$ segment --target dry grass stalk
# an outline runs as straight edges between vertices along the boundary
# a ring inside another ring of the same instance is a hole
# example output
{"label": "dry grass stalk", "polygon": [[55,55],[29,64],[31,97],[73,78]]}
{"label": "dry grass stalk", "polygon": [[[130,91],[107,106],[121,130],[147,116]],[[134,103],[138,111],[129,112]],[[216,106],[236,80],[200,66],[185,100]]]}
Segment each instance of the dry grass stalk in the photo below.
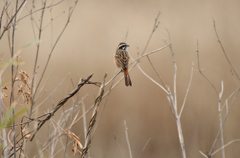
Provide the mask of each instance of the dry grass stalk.
{"label": "dry grass stalk", "polygon": [[88,130],[87,132],[86,139],[84,147],[82,154],[82,158],[85,158],[87,154],[91,144],[91,136],[92,138],[91,132],[96,121],[97,116],[98,108],[102,100],[104,93],[105,81],[107,76],[106,72],[103,79],[103,83],[102,81],[99,91],[99,93],[96,99],[95,98],[94,110],[88,126]]}

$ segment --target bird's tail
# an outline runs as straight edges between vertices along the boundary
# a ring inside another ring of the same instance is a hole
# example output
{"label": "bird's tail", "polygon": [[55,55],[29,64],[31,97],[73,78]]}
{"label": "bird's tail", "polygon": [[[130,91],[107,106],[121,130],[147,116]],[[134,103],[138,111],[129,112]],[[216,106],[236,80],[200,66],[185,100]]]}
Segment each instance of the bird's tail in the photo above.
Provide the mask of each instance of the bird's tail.
{"label": "bird's tail", "polygon": [[132,86],[132,83],[128,72],[128,68],[124,69],[125,85],[128,86]]}

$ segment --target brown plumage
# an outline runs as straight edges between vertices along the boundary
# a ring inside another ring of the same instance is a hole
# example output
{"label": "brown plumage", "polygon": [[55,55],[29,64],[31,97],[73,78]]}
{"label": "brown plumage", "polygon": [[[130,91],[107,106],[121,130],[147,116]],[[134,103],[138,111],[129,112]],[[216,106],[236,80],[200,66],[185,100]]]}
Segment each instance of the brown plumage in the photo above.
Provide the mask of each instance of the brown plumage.
{"label": "brown plumage", "polygon": [[125,85],[128,86],[132,86],[132,84],[128,71],[129,59],[129,55],[127,51],[127,47],[128,47],[130,46],[123,42],[119,44],[116,51],[115,58],[115,62],[117,66],[123,70],[125,79]]}

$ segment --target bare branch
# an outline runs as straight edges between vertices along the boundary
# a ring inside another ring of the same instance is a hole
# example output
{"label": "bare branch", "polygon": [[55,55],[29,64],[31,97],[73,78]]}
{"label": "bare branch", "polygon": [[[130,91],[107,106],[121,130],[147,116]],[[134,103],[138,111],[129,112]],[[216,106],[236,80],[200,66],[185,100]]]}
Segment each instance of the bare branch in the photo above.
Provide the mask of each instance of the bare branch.
{"label": "bare branch", "polygon": [[151,139],[150,137],[145,144],[143,148],[138,157],[139,158],[141,158],[142,154],[146,148]]}
{"label": "bare branch", "polygon": [[212,87],[214,90],[216,94],[217,96],[218,94],[218,92],[216,88],[210,80],[203,74],[201,69],[200,66],[200,61],[199,54],[198,41],[197,42],[197,50],[196,48],[198,63],[198,71],[207,81]]}
{"label": "bare branch", "polygon": [[[83,124],[84,126],[83,126],[84,127],[84,136],[86,136],[87,135],[86,110],[85,110],[85,104],[84,104],[84,100],[82,98],[81,103],[82,103],[82,112],[83,112]],[[85,139],[86,139],[86,138]],[[86,140],[85,140],[86,141]]]}
{"label": "bare branch", "polygon": [[86,78],[88,79],[84,79],[80,84],[79,82],[78,87],[73,90],[68,96],[61,100],[51,113],[49,113],[45,119],[41,122],[39,123],[37,128],[30,140],[31,141],[33,140],[36,134],[44,124],[47,121],[56,113],[54,112],[57,112],[68,100],[69,99],[75,95],[81,88],[81,87],[85,85],[89,79],[93,76],[93,73],[91,74]]}
{"label": "bare branch", "polygon": [[201,151],[198,152],[206,158],[210,158],[208,156]]}
{"label": "bare branch", "polygon": [[[223,132],[223,128],[222,115],[221,104],[222,96],[224,87],[223,84],[223,80],[221,83],[221,92],[219,94],[218,106],[219,118],[219,123],[220,127],[221,131],[220,129],[221,142],[222,148],[224,145],[224,141]],[[222,158],[225,158],[225,151],[223,147],[222,150]]]}
{"label": "bare branch", "polygon": [[220,135],[222,129],[225,123],[227,118],[232,106],[233,106],[233,104],[235,101],[240,91],[240,88],[239,88],[234,92],[235,94],[235,96],[230,104],[230,105],[229,109],[222,122],[222,125],[219,129],[215,139],[211,148],[208,154],[209,156],[210,157],[211,157],[214,149],[216,145],[218,139]]}
{"label": "bare branch", "polygon": [[[73,8],[74,9],[69,9],[69,13],[67,21],[61,32],[58,37],[53,46],[50,52],[46,63],[42,74],[36,87],[35,93],[33,95],[33,100],[34,100],[36,93],[40,85],[44,75],[45,75],[46,70],[48,66],[50,60],[53,52],[55,49],[55,48],[59,41],[66,29],[69,23],[73,12],[76,6],[76,3]],[[78,2],[77,0],[76,2]]]}
{"label": "bare branch", "polygon": [[158,27],[160,23],[158,20],[160,15],[161,15],[161,13],[160,11],[157,15],[157,17],[155,19],[154,26],[153,24],[153,29],[148,40],[146,45],[144,49],[145,50],[143,50],[141,55],[143,55],[145,52],[149,44],[150,40],[151,40],[154,33]]}
{"label": "bare branch", "polygon": [[122,157],[123,158],[124,158],[124,156],[119,144],[117,140],[117,138],[115,134],[114,133],[114,138],[116,142],[119,149],[120,153]]}
{"label": "bare branch", "polygon": [[17,21],[18,22],[27,17],[31,15],[31,16],[35,13],[47,8],[51,8],[55,6],[56,6],[64,1],[65,0],[62,0],[54,4],[44,7],[40,8],[41,9],[36,10],[33,12],[31,12],[31,13],[24,16]]}
{"label": "bare branch", "polygon": [[[3,140],[1,144],[2,144],[2,148],[4,149],[4,158],[7,158],[8,153],[7,140],[6,129],[4,128],[2,128],[2,140]],[[2,83],[1,74],[0,76],[0,86],[1,84],[0,89],[0,105],[1,121],[5,120],[4,119],[4,107],[2,97]]]}
{"label": "bare branch", "polygon": [[130,145],[130,142],[128,136],[128,129],[126,124],[126,120],[124,120],[124,124],[125,130],[126,139],[128,147],[129,153],[129,157],[132,158],[132,153]]}
{"label": "bare branch", "polygon": [[101,102],[104,94],[105,82],[107,75],[107,73],[105,73],[103,80],[103,84],[102,82],[101,86],[99,90],[99,93],[96,99],[95,98],[94,110],[88,126],[88,130],[87,132],[85,144],[82,152],[82,156],[80,157],[85,158],[87,154],[91,144],[91,139],[92,135],[91,134],[92,128],[93,128],[96,121],[98,109]]}
{"label": "bare branch", "polygon": [[[33,76],[34,76],[31,87],[31,91],[32,97],[30,98],[31,100],[31,107],[29,117],[31,117],[33,108],[34,106],[34,97],[36,93],[37,89],[35,89],[35,84],[37,69],[38,59],[40,48],[40,43],[37,43],[37,49],[36,54],[35,61],[33,69]],[[42,32],[43,22],[44,13],[45,13],[46,2],[47,1],[43,2],[44,7],[43,8],[40,20],[40,25],[39,29],[38,40],[41,41]]]}
{"label": "bare branch", "polygon": [[181,115],[185,105],[188,94],[192,80],[193,76],[193,69],[194,63],[192,63],[191,74],[189,83],[186,93],[182,106],[180,111],[179,116],[181,119]]}
{"label": "bare branch", "polygon": [[159,87],[166,93],[168,94],[168,91],[161,85],[153,79],[143,71],[141,67],[140,67],[138,63],[137,62],[137,66],[142,73],[154,83]]}
{"label": "bare branch", "polygon": [[237,139],[233,140],[224,145],[220,148],[218,149],[214,152],[213,152],[211,156],[215,155],[215,154],[224,148],[225,148],[233,143],[238,142],[240,142],[240,139]]}
{"label": "bare branch", "polygon": [[[15,18],[16,20],[16,17],[18,13],[25,4],[27,1],[28,0],[24,0],[18,8],[13,16],[12,16],[10,20],[4,28],[3,32],[0,34],[0,40],[1,40],[4,34],[10,27],[10,25]],[[16,21],[15,22],[16,24]]]}
{"label": "bare branch", "polygon": [[234,72],[238,79],[239,80],[240,80],[240,76],[239,78],[238,74],[233,66],[226,53],[222,43],[218,35],[218,33],[216,27],[215,20],[213,19],[214,30],[218,41],[220,45],[224,55],[228,62]]}

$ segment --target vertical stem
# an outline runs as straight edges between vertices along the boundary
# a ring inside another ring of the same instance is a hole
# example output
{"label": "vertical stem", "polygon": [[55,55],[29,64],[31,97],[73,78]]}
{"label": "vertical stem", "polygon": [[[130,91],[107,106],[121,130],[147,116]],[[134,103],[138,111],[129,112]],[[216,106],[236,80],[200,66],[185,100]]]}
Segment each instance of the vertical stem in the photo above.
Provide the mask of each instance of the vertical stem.
{"label": "vertical stem", "polygon": [[86,141],[87,131],[87,127],[86,118],[86,114],[85,105],[83,100],[82,98],[82,102],[81,100],[82,104],[83,118],[84,132],[84,138]]}
{"label": "vertical stem", "polygon": [[221,91],[219,95],[218,108],[219,113],[219,117],[220,131],[221,142],[222,150],[222,158],[225,158],[225,150],[224,145],[223,130],[223,126],[222,115],[221,100],[223,92],[223,80],[221,83]]}
{"label": "vertical stem", "polygon": [[184,140],[182,130],[180,119],[180,118],[178,115],[176,116],[177,120],[176,119],[177,127],[179,136],[180,146],[181,144],[182,154],[183,158],[186,158],[186,154],[185,149]]}
{"label": "vertical stem", "polygon": [[[174,103],[176,110],[176,115],[177,113],[177,98],[176,85],[177,69],[176,63],[174,58],[173,57],[174,67],[174,72],[175,70],[174,75]],[[170,47],[171,49],[171,46]]]}
{"label": "vertical stem", "polygon": [[[11,92],[11,97],[10,104],[11,106],[14,101],[14,66],[12,63],[11,74],[11,79],[12,77],[11,85],[12,83]],[[13,120],[13,131],[14,139],[13,137],[14,145],[14,158],[16,158],[16,144],[15,129],[15,120]],[[12,51],[11,55],[12,61],[13,63],[13,57],[14,53],[13,50],[13,46],[12,47]],[[13,118],[15,115],[15,107],[14,107],[12,113]],[[13,44],[14,44],[14,38],[13,36],[12,43]],[[14,27],[13,28],[14,30]]]}
{"label": "vertical stem", "polygon": [[[14,101],[14,79],[15,81],[14,74],[14,63],[13,65],[14,59],[14,45],[15,33],[16,21],[16,17],[15,15],[14,22],[12,29],[12,36],[11,51],[12,66],[11,69],[11,83],[12,87],[11,88],[11,93],[10,104],[11,106]],[[15,127],[15,120],[13,120],[13,142],[14,154],[14,158],[16,158],[16,142]],[[18,5],[18,0],[16,0],[16,8],[15,12],[17,15]],[[15,107],[14,107],[12,113],[13,118],[15,115]]]}
{"label": "vertical stem", "polygon": [[185,158],[186,158],[186,154],[185,149],[184,140],[182,130],[180,119],[180,117],[178,113],[177,114],[177,109],[175,103],[174,104],[174,99],[169,89],[168,88],[169,93],[169,97],[171,101],[174,111],[174,115],[176,119],[177,127],[178,130],[179,140],[182,152],[182,157]]}
{"label": "vertical stem", "polygon": [[222,117],[221,104],[221,100],[219,100],[218,104],[219,118],[220,129],[222,130],[220,130],[221,144],[222,148],[223,146],[222,151],[222,158],[225,158],[225,150],[224,149],[226,148],[223,147],[224,145],[223,130],[223,128],[222,125],[223,127],[222,121]]}
{"label": "vertical stem", "polygon": [[[177,66],[174,56],[174,52],[172,48],[172,45],[170,45],[170,49],[172,54],[172,60],[174,68],[174,93],[172,97],[172,93],[171,95],[170,90],[168,90],[169,92],[169,96],[171,100],[175,115],[177,126],[179,137],[180,144],[181,146],[182,154],[183,158],[186,158],[186,154],[185,149],[184,140],[182,130],[180,119],[181,114],[181,110],[179,114],[178,115],[177,108],[177,95],[176,86],[177,70]],[[169,37],[169,41],[171,41],[170,34],[171,33],[167,30]]]}
{"label": "vertical stem", "polygon": [[[33,74],[33,79],[31,87],[31,95],[32,93],[31,102],[31,107],[29,117],[31,117],[34,104],[34,97],[36,92],[35,89],[35,84],[36,76],[35,76],[37,72],[37,67],[38,59],[40,48],[40,43],[37,43],[37,50],[36,54],[34,67]],[[46,1],[44,2],[43,3],[44,7],[43,7],[41,16],[40,21],[39,33],[38,38],[39,42],[41,39],[42,31],[43,19],[46,5]]]}
{"label": "vertical stem", "polygon": [[[7,137],[5,128],[2,128],[2,135],[3,143],[2,141],[3,146],[2,147],[4,150],[4,158],[7,158],[8,152],[7,141]],[[0,87],[0,106],[1,120],[4,120],[4,110],[3,106],[2,93],[2,87]],[[0,85],[2,85],[1,76],[0,77]]]}
{"label": "vertical stem", "polygon": [[126,120],[124,120],[125,131],[127,143],[128,144],[129,154],[130,158],[132,158],[132,154],[129,140],[128,135],[127,129],[128,130],[126,123]]}

